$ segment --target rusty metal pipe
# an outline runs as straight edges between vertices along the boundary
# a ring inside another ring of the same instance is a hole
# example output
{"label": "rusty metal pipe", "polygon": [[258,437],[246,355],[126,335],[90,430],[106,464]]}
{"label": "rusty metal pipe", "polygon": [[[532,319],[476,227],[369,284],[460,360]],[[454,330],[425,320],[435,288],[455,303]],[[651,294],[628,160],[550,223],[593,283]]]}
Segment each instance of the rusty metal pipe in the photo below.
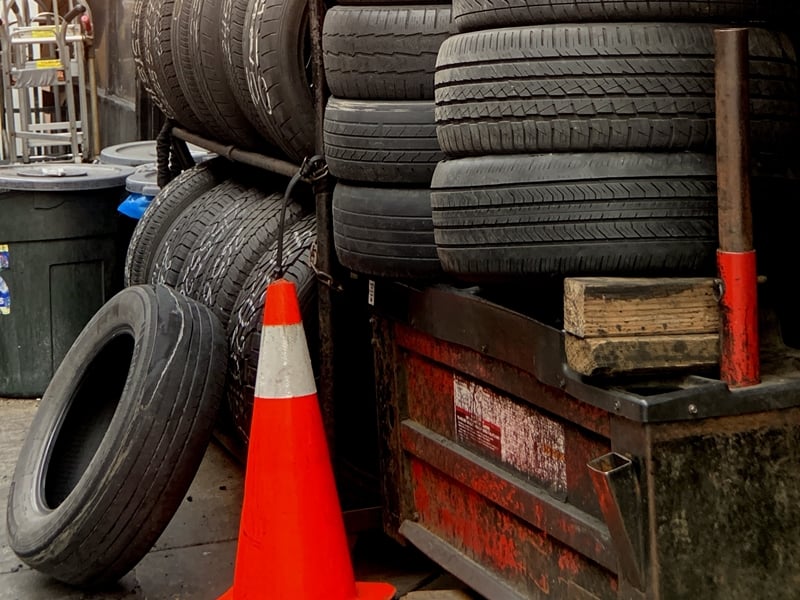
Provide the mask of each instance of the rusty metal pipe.
{"label": "rusty metal pipe", "polygon": [[288,177],[292,177],[298,172],[300,167],[290,162],[254,152],[246,151],[231,145],[227,145],[216,142],[190,132],[180,127],[173,127],[172,135],[187,142],[204,148],[228,159]]}
{"label": "rusty metal pipe", "polygon": [[756,258],[754,250],[750,185],[749,118],[749,37],[747,28],[715,29],[716,63],[716,117],[719,247],[717,254],[718,273],[722,283],[721,305],[720,364],[721,378],[731,387],[741,387],[759,384],[760,378],[758,327]]}
{"label": "rusty metal pipe", "polygon": [[749,100],[748,29],[734,29],[715,30],[716,60],[716,119],[719,231],[719,248],[728,252],[748,252],[753,250],[752,216],[751,207],[749,139]]}
{"label": "rusty metal pipe", "polygon": [[[320,377],[318,393],[321,410],[331,453],[335,456],[336,442],[335,401],[337,389],[334,370],[337,349],[336,338],[336,318],[333,286],[321,284],[318,288],[318,303],[320,358]],[[312,68],[315,116],[315,154],[324,156],[323,123],[327,89],[323,62],[322,33],[326,9],[325,0],[308,0],[309,14],[309,28]],[[332,277],[336,264],[332,230],[332,184],[327,177],[316,182],[314,187],[316,211],[317,248],[315,268],[317,272]]]}

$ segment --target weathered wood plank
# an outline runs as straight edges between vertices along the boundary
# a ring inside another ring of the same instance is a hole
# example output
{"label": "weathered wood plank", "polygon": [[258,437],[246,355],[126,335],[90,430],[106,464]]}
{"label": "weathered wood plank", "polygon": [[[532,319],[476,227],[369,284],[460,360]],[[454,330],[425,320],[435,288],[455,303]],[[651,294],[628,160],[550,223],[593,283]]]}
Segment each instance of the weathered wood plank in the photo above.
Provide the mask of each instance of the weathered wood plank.
{"label": "weathered wood plank", "polygon": [[586,375],[606,375],[649,370],[715,366],[719,361],[719,335],[712,334],[645,336],[591,338],[581,338],[567,333],[565,337],[565,351],[568,365],[577,372]]}
{"label": "weathered wood plank", "polygon": [[717,333],[719,329],[719,307],[716,291],[716,281],[711,278],[668,278],[656,279],[634,278],[567,278],[565,282],[564,305],[564,331],[581,338],[610,337]]}

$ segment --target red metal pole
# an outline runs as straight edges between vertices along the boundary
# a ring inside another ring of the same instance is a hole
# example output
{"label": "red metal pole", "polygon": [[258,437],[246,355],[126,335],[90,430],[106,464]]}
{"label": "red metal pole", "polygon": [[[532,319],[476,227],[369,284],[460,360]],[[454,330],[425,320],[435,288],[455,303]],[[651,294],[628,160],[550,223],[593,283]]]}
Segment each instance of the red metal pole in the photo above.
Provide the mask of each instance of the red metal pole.
{"label": "red metal pole", "polygon": [[715,30],[716,58],[716,114],[719,244],[717,259],[719,276],[722,282],[721,311],[721,378],[731,387],[745,387],[760,383],[760,369],[758,327],[756,255],[753,245],[751,201],[750,194],[748,29],[737,28]]}

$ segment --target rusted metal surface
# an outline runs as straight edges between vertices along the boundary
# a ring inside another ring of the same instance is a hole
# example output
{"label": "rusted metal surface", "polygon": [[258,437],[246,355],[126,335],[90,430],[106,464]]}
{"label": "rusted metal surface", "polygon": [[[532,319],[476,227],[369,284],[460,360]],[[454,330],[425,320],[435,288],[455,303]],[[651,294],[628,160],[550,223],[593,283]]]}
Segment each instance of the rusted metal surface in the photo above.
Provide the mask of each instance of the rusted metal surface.
{"label": "rusted metal surface", "polygon": [[531,527],[549,533],[551,537],[565,544],[611,571],[616,571],[616,553],[612,546],[608,529],[603,522],[553,497],[544,490],[474,454],[412,421],[406,421],[402,427],[403,448],[407,452],[524,521]]}
{"label": "rusted metal surface", "polygon": [[[556,498],[567,498],[573,506],[598,518],[601,514],[586,463],[591,459],[609,451],[607,414],[559,393],[552,398],[541,385],[517,386],[515,381],[522,373],[510,373],[497,361],[484,359],[477,370],[471,370],[470,351],[410,333],[406,326],[394,325],[395,341],[406,351],[400,356],[407,416],[439,434],[458,442],[487,458],[515,471],[524,478],[545,488]],[[513,397],[486,387],[486,383],[497,384],[499,390],[521,392]],[[464,360],[454,360],[459,352]],[[498,373],[507,379],[497,379]]]}
{"label": "rusted metal surface", "polygon": [[717,175],[718,181],[719,229],[719,248],[727,252],[747,252],[753,249],[753,240],[750,183],[749,128],[749,67],[748,30],[744,28],[715,30],[714,34],[716,54],[715,70],[716,94]]}
{"label": "rusted metal surface", "polygon": [[749,66],[748,29],[737,28],[715,30],[716,62],[716,113],[719,243],[717,262],[722,286],[721,305],[720,364],[721,378],[732,387],[745,387],[760,383],[756,259],[753,247],[753,230],[750,186],[749,117]]}
{"label": "rusted metal surface", "polygon": [[646,467],[654,500],[651,544],[656,553],[654,563],[659,565],[659,577],[651,596],[664,599],[703,598],[791,600],[800,595],[797,565],[800,560],[800,521],[797,517],[800,493],[800,412],[795,409],[754,415],[706,421],[680,426],[653,426],[651,433],[651,462]]}
{"label": "rusted metal surface", "polygon": [[383,523],[385,532],[403,542],[399,532],[402,522],[412,516],[414,511],[411,495],[412,487],[402,446],[400,425],[402,421],[407,415],[405,381],[399,376],[398,369],[400,362],[391,332],[393,326],[389,322],[372,318],[375,371],[375,393],[379,438],[379,454],[383,508]]}
{"label": "rusted metal surface", "polygon": [[[513,367],[501,360],[487,360],[487,355],[475,350],[438,342],[433,338],[402,324],[395,325],[396,344],[413,351],[412,360],[414,355],[425,356],[436,363],[445,365],[471,375],[476,379],[503,389],[516,396],[535,399],[537,405],[603,437],[608,437],[608,413],[596,407],[581,402],[569,401],[569,397],[563,390],[545,385],[529,372],[522,369]],[[452,388],[452,382],[445,384]]]}
{"label": "rusted metal surface", "polygon": [[[617,579],[612,573],[512,514],[500,509],[477,491],[459,483],[422,461],[412,458],[411,467],[418,524],[439,538],[466,558],[480,564],[525,598],[538,599],[551,598],[556,599],[567,598],[568,581],[573,581],[603,600],[617,598]],[[506,599],[506,596],[489,596],[494,600]]]}
{"label": "rusted metal surface", "polygon": [[300,167],[287,161],[262,154],[243,150],[231,145],[223,144],[203,137],[188,131],[180,127],[173,127],[172,135],[187,142],[206,149],[228,159],[288,177],[292,177],[298,172]]}
{"label": "rusted metal surface", "polygon": [[636,466],[632,460],[618,453],[609,453],[591,461],[588,464],[601,506],[602,511],[619,558],[620,569],[625,579],[641,590],[645,585],[645,534],[644,527],[642,493]]}
{"label": "rusted metal surface", "polygon": [[[390,518],[383,519],[389,533],[408,532],[407,539],[490,599],[661,600],[795,598],[800,587],[794,567],[800,560],[800,524],[795,515],[800,502],[800,425],[798,355],[769,332],[765,364],[769,373],[762,385],[732,390],[720,379],[690,375],[680,378],[603,381],[577,378],[561,383],[541,380],[539,373],[553,374],[563,346],[540,347],[536,334],[552,342],[551,329],[529,317],[503,309],[470,294],[441,287],[434,292],[409,290],[394,295],[380,294],[391,306],[377,305],[374,323],[384,482]],[[588,463],[611,452],[621,459],[610,466],[631,465],[595,491]],[[487,340],[494,325],[511,338],[488,347]],[[630,396],[642,410],[623,410],[621,404]],[[446,315],[437,323],[431,313]]]}
{"label": "rusted metal surface", "polygon": [[762,365],[762,385],[731,389],[720,379],[689,374],[664,375],[657,378],[620,378],[608,381],[585,378],[565,366],[563,333],[534,319],[492,303],[474,294],[443,286],[419,290],[403,285],[379,283],[377,313],[383,316],[407,325],[417,332],[472,350],[480,356],[498,359],[501,369],[515,368],[525,372],[539,383],[608,413],[643,423],[669,422],[745,414],[800,406],[800,372],[792,366],[800,359],[800,351],[784,347],[769,367]]}
{"label": "rusted metal surface", "polygon": [[721,377],[730,387],[737,388],[753,386],[761,382],[760,344],[759,334],[756,251],[744,252],[729,252],[719,251],[717,255],[717,263],[723,290],[720,302],[721,326],[720,341],[720,369]]}
{"label": "rusted metal surface", "polygon": [[504,600],[527,600],[526,596],[521,594],[479,563],[470,559],[440,538],[414,522],[406,521],[401,525],[401,533],[419,549],[430,558],[441,565],[446,565],[447,569],[461,580],[467,583],[476,591],[490,598],[504,598]]}

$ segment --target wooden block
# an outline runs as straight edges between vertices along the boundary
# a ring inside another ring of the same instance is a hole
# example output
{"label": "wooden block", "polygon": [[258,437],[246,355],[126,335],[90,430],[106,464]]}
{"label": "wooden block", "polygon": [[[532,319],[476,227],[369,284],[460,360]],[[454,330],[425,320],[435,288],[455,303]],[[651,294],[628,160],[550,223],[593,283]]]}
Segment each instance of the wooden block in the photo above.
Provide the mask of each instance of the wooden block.
{"label": "wooden block", "polygon": [[692,367],[709,367],[719,364],[719,335],[712,334],[582,338],[569,334],[565,334],[565,352],[568,365],[575,371],[584,375],[610,375],[650,370]]}
{"label": "wooden block", "polygon": [[567,278],[565,282],[564,307],[564,331],[582,338],[651,335],[719,333],[719,304],[716,294],[716,281],[710,278],[672,278],[654,279],[632,278]]}

